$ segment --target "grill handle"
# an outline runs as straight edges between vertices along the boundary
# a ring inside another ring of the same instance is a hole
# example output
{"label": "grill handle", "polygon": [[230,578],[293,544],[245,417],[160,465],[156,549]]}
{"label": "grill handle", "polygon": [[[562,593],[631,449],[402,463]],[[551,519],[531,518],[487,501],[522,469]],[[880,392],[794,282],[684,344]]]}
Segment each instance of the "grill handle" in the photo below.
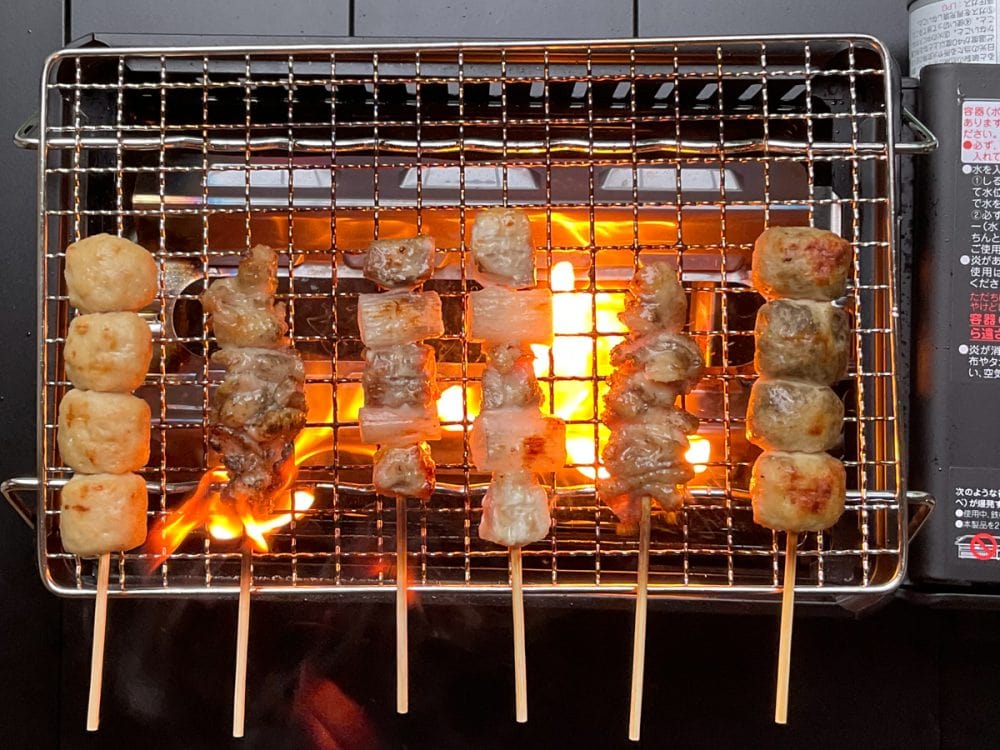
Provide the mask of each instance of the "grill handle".
{"label": "grill handle", "polygon": [[[930,154],[938,148],[939,141],[932,131],[907,107],[902,107],[902,121],[917,137],[918,141],[906,142],[901,141],[895,144],[896,153],[907,155],[921,155]],[[930,502],[933,506],[933,498]]]}
{"label": "grill handle", "polygon": [[11,507],[33,531],[36,527],[36,520],[37,510],[22,499],[22,494],[30,490],[36,493],[40,487],[39,479],[32,477],[26,478],[12,478],[0,483],[0,492]]}
{"label": "grill handle", "polygon": [[39,137],[38,135],[40,123],[39,113],[36,113],[23,123],[14,134],[13,139],[15,145],[20,148],[31,150],[37,150],[39,143]]}
{"label": "grill handle", "polygon": [[908,512],[907,539],[910,544],[919,533],[927,519],[936,506],[935,498],[926,492],[914,491],[907,491],[906,497]]}

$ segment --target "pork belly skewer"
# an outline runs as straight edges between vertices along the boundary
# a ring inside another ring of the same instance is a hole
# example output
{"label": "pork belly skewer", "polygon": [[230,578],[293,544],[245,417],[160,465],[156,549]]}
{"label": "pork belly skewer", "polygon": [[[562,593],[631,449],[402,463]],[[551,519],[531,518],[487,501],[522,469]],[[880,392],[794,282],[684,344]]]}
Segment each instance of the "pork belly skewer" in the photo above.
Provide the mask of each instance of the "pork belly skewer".
{"label": "pork belly skewer", "polygon": [[534,253],[529,219],[522,210],[497,208],[479,212],[474,221],[470,246],[470,274],[484,284],[484,289],[469,294],[467,317],[470,339],[483,342],[487,360],[482,379],[483,408],[470,433],[471,458],[479,470],[492,472],[492,480],[483,501],[483,512],[479,529],[480,538],[509,547],[515,670],[515,714],[517,722],[527,722],[527,694],[523,594],[522,546],[546,537],[550,527],[550,497],[535,475],[555,471],[566,465],[565,422],[541,412],[543,396],[534,374],[530,344],[551,345],[553,337],[552,296],[550,289],[536,288]]}
{"label": "pork belly skewer", "polygon": [[157,266],[148,251],[125,239],[101,233],[76,242],[66,249],[65,276],[70,303],[81,312],[70,324],[64,349],[66,375],[75,388],[65,394],[59,406],[57,443],[64,463],[76,472],[60,493],[60,533],[65,550],[81,556],[98,555],[98,564],[87,723],[88,732],[99,728],[111,552],[138,547],[146,538],[147,491],[144,479],[135,473],[149,461],[151,416],[148,403],[130,394],[143,383],[152,355],[151,329],[135,312],[153,302],[157,287]]}
{"label": "pork belly skewer", "polygon": [[829,386],[847,374],[850,325],[845,311],[832,303],[845,294],[851,259],[851,245],[834,233],[812,228],[769,228],[757,238],[752,261],[752,278],[755,288],[770,301],[757,312],[755,366],[759,376],[752,388],[747,415],[747,439],[765,449],[753,466],[750,488],[755,522],[767,528],[786,532],[786,543],[774,722],[785,725],[787,716],[798,534],[832,527],[843,513],[846,491],[846,473],[842,462],[825,453],[839,441],[844,413],[843,404]]}
{"label": "pork belly skewer", "polygon": [[[294,439],[306,422],[303,362],[288,340],[284,305],[274,301],[277,285],[277,256],[271,248],[259,245],[249,250],[241,261],[236,275],[215,281],[202,296],[202,304],[221,349],[213,355],[213,362],[225,368],[224,380],[216,392],[209,413],[209,446],[219,454],[230,478],[221,497],[232,505],[242,519],[270,513],[275,496],[288,489],[294,477]],[[252,576],[252,551],[245,539],[242,549],[236,647],[236,670],[234,680],[233,737],[243,737],[245,721],[246,671],[249,625],[249,613]]]}
{"label": "pork belly skewer", "polygon": [[427,500],[435,486],[435,467],[427,441],[440,439],[440,427],[436,409],[438,394],[434,350],[421,341],[444,334],[440,297],[436,293],[416,291],[434,272],[435,240],[426,234],[400,240],[375,240],[369,247],[364,266],[364,276],[388,292],[359,295],[359,326],[366,348],[362,381],[365,403],[358,417],[363,441],[380,445],[373,459],[373,483],[378,493],[396,497],[396,685],[397,713],[408,713],[407,497]]}
{"label": "pork belly skewer", "polygon": [[605,401],[604,420],[612,433],[601,457],[610,477],[598,481],[598,494],[623,522],[639,523],[639,555],[637,577],[629,729],[629,739],[639,741],[641,727],[652,500],[666,511],[676,510],[684,501],[680,486],[690,480],[695,472],[684,456],[689,448],[688,436],[697,431],[698,419],[674,404],[679,396],[689,393],[703,374],[702,354],[695,342],[681,332],[687,320],[687,297],[675,271],[666,263],[651,263],[639,268],[631,281],[625,307],[619,319],[629,328],[627,338],[612,351],[611,362],[615,370],[608,380],[610,386]]}

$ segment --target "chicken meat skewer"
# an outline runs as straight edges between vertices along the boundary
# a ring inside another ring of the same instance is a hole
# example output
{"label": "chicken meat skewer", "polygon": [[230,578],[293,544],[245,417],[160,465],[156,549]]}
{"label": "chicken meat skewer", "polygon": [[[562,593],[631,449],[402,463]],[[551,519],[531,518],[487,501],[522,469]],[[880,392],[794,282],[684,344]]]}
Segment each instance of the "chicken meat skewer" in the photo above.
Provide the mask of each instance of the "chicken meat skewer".
{"label": "chicken meat skewer", "polygon": [[[240,263],[236,275],[213,282],[201,298],[220,349],[211,360],[225,369],[224,380],[216,392],[209,413],[209,446],[220,455],[229,480],[222,494],[223,501],[230,503],[246,526],[252,519],[271,512],[274,499],[289,489],[295,475],[294,439],[306,422],[303,362],[288,340],[284,304],[274,303],[277,286],[277,254],[270,248],[259,244],[248,251]],[[249,628],[249,612],[252,581],[252,552],[245,537],[241,555],[240,593],[238,606],[233,715],[233,737],[243,737],[245,721],[246,669]]]}
{"label": "chicken meat skewer", "polygon": [[830,386],[847,374],[850,324],[846,312],[832,303],[845,294],[851,259],[851,245],[833,233],[812,228],[784,227],[767,229],[756,241],[752,262],[752,278],[755,288],[769,300],[757,313],[755,367],[759,377],[752,387],[747,414],[747,439],[764,449],[753,466],[750,489],[755,522],[767,528],[786,532],[786,541],[775,709],[775,723],[787,723],[797,546],[798,534],[831,528],[843,513],[846,491],[846,473],[843,463],[826,453],[840,438],[845,408]]}
{"label": "chicken meat skewer", "polygon": [[689,393],[703,374],[702,354],[695,342],[681,332],[687,320],[687,298],[675,270],[664,262],[640,266],[630,283],[625,309],[619,317],[629,330],[626,339],[612,351],[611,362],[616,371],[608,378],[609,388],[605,401],[604,420],[612,433],[601,457],[610,477],[598,481],[598,494],[624,523],[638,523],[640,544],[637,577],[629,729],[629,739],[638,742],[640,735],[645,654],[651,512],[653,500],[665,511],[676,510],[684,500],[680,487],[695,475],[685,455],[690,447],[688,437],[698,429],[698,419],[674,404],[679,396]]}
{"label": "chicken meat skewer", "polygon": [[527,722],[527,687],[523,597],[522,546],[546,537],[550,527],[550,496],[535,475],[558,470],[566,464],[565,423],[559,418],[542,414],[543,395],[533,372],[531,344],[551,345],[553,337],[552,294],[548,289],[536,288],[534,253],[528,216],[520,210],[497,208],[480,212],[473,223],[470,253],[471,275],[485,284],[484,289],[468,294],[469,339],[484,342],[487,361],[482,380],[483,409],[470,431],[471,460],[480,471],[492,472],[492,480],[485,495],[479,531],[480,538],[509,547],[515,663],[515,717],[519,723]]}
{"label": "chicken meat skewer", "polygon": [[365,401],[358,418],[363,441],[379,445],[373,459],[373,483],[378,493],[396,497],[396,684],[397,713],[406,714],[408,709],[407,497],[414,497],[426,502],[434,490],[436,469],[427,441],[440,439],[440,426],[436,408],[438,393],[434,349],[421,341],[440,336],[444,331],[440,298],[436,293],[416,291],[433,275],[435,251],[434,238],[424,235],[398,240],[376,240],[368,247],[363,274],[386,292],[359,295],[359,326],[366,349],[362,383]]}
{"label": "chicken meat skewer", "polygon": [[121,237],[101,234],[77,241],[66,249],[65,278],[70,301],[81,313],[71,321],[64,349],[66,375],[75,388],[65,394],[59,406],[57,439],[63,462],[76,472],[60,493],[60,533],[65,550],[81,556],[99,555],[87,719],[87,731],[96,731],[99,726],[111,552],[135,548],[145,540],[148,501],[145,481],[136,472],[149,461],[151,413],[147,403],[131,394],[145,379],[152,355],[152,331],[136,312],[152,302],[157,290],[157,264],[145,249]]}

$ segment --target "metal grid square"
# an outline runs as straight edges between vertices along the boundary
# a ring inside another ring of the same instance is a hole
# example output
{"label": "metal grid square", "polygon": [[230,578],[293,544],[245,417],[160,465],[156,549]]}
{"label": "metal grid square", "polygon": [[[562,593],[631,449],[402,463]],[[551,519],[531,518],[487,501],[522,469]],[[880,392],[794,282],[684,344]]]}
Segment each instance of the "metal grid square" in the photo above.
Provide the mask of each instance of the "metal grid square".
{"label": "metal grid square", "polygon": [[[265,48],[77,49],[53,55],[44,73],[40,171],[40,494],[39,555],[47,585],[62,594],[92,592],[96,565],[63,552],[58,535],[58,490],[71,473],[62,464],[54,440],[58,402],[67,388],[61,353],[71,313],[62,280],[63,247],[100,230],[132,237],[156,255],[161,293],[146,314],[154,329],[154,362],[141,391],[153,410],[153,455],[144,473],[151,491],[151,523],[178,504],[208,466],[206,406],[222,375],[207,360],[214,342],[197,300],[208,280],[231,271],[241,251],[261,241],[282,252],[281,297],[288,306],[291,339],[307,361],[307,399],[329,405],[329,414],[311,412],[307,429],[329,443],[301,469],[297,486],[314,491],[317,503],[272,536],[270,552],[254,555],[254,582],[261,594],[367,594],[392,591],[396,510],[370,486],[370,457],[357,438],[360,350],[355,317],[358,293],[370,290],[353,261],[371,239],[424,231],[435,235],[445,263],[430,285],[445,301],[446,334],[435,343],[443,389],[459,385],[461,417],[435,451],[440,487],[428,503],[410,502],[406,529],[413,588],[433,592],[501,591],[507,584],[507,550],[480,541],[475,533],[485,478],[470,465],[466,426],[471,423],[482,357],[466,336],[462,299],[476,284],[464,272],[469,229],[477,209],[502,203],[531,213],[543,280],[561,260],[574,264],[576,283],[554,295],[579,310],[585,325],[559,334],[541,381],[551,411],[571,390],[581,401],[567,421],[591,453],[547,481],[557,497],[550,537],[523,550],[528,592],[622,595],[634,586],[637,541],[594,496],[605,369],[597,365],[621,335],[611,312],[639,260],[675,257],[692,301],[689,331],[706,350],[707,376],[687,406],[698,412],[713,451],[683,510],[653,524],[650,595],[741,596],[776,589],[782,557],[776,535],[753,525],[746,490],[754,453],[743,436],[745,400],[752,380],[753,320],[759,299],[747,283],[753,239],[769,224],[811,224],[835,229],[851,242],[855,256],[849,300],[855,341],[850,376],[836,387],[848,406],[843,453],[850,488],[847,511],[834,530],[802,536],[797,586],[808,596],[889,590],[900,578],[905,548],[895,349],[894,136],[897,129],[890,64],[882,46],[866,38],[817,37],[576,43],[455,44]],[[112,590],[119,595],[222,595],[237,591],[239,549],[196,531],[152,574],[153,549],[118,554]],[[574,348],[588,350],[582,365],[564,366]]]}

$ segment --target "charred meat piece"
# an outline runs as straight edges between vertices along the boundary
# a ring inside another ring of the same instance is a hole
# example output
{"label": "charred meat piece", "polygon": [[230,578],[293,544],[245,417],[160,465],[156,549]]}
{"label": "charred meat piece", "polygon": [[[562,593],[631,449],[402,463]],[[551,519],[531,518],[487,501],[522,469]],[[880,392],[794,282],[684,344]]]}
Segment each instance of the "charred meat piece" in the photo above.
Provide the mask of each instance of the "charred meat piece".
{"label": "charred meat piece", "polygon": [[259,244],[251,249],[240,263],[236,276],[216,280],[202,296],[202,303],[220,347],[244,347],[263,348],[279,346],[287,331],[284,305],[273,301],[277,286],[277,256],[271,248]]}
{"label": "charred meat piece", "polygon": [[795,299],[808,299],[826,301],[837,299],[845,294],[852,255],[851,244],[832,232],[808,227],[772,227],[761,234],[756,241],[752,258],[752,281],[755,288],[768,299],[784,297]]}
{"label": "charred meat piece", "polygon": [[385,289],[411,289],[430,279],[434,269],[435,243],[433,237],[426,235],[418,235],[412,238],[376,240],[369,245],[363,270],[363,276]]}
{"label": "charred meat piece", "polygon": [[479,280],[517,288],[531,287],[536,283],[534,254],[534,248],[532,243],[530,221],[526,213],[518,209],[492,208],[480,212],[476,217],[472,227],[471,246],[472,275]]}
{"label": "charred meat piece", "polygon": [[626,361],[608,376],[607,381],[609,387],[604,399],[605,409],[605,421],[610,424],[617,420],[633,420],[642,418],[651,408],[663,408],[672,406],[681,394],[681,383],[663,383],[652,380],[645,370],[633,362]]}
{"label": "charred meat piece", "polygon": [[633,365],[642,369],[651,382],[675,385],[683,393],[687,394],[700,379],[704,371],[701,351],[695,342],[688,336],[662,331],[655,331],[643,336],[628,339],[617,346],[611,352],[611,364],[615,367]]}
{"label": "charred meat piece", "polygon": [[758,311],[755,328],[756,348],[754,365],[759,374],[772,378],[799,379],[825,385],[832,384],[846,375],[848,366],[850,325],[845,311],[827,302],[779,299],[766,304]]}
{"label": "charred meat piece", "polygon": [[746,429],[748,440],[766,450],[799,451],[810,453],[826,451],[835,446],[841,434],[844,415],[844,404],[832,389],[826,386],[800,381],[760,379],[752,387],[748,403]]}
{"label": "charred meat piece", "polygon": [[435,465],[426,441],[420,443],[396,447],[382,447],[375,454],[373,460],[373,483],[376,491],[384,495],[412,497],[426,499],[432,494],[435,484]]}
{"label": "charred meat piece", "polygon": [[433,348],[424,344],[411,343],[394,346],[365,350],[365,366],[362,373],[362,383],[366,405],[376,407],[427,407],[435,402],[439,396],[436,380],[436,366]]}
{"label": "charred meat piece", "polygon": [[642,474],[630,474],[612,475],[609,479],[597,479],[597,490],[600,497],[623,523],[634,524],[640,520],[640,504],[643,497],[648,496],[665,511],[677,510],[683,503],[684,496],[679,486],[693,479],[694,473],[690,464],[682,461],[672,466],[655,471]]}
{"label": "charred meat piece", "polygon": [[550,500],[548,494],[530,472],[522,471],[496,472],[483,500],[483,512],[479,527],[479,538],[506,546],[525,545],[542,538],[547,534],[551,523],[549,512]]}
{"label": "charred meat piece", "polygon": [[647,412],[642,420],[623,422],[615,426],[602,455],[605,466],[611,475],[620,478],[640,476],[686,463],[685,454],[689,447],[688,436],[697,430],[698,419],[684,410],[672,408],[654,409]]}
{"label": "charred meat piece", "polygon": [[656,330],[677,333],[683,328],[687,318],[687,299],[683,288],[674,269],[665,262],[643,265],[634,276],[630,284],[624,310],[619,317],[632,334],[641,334]]}
{"label": "charred meat piece", "polygon": [[753,465],[750,487],[755,522],[767,528],[792,532],[819,531],[833,526],[843,513],[846,494],[846,472],[843,463],[825,453],[812,453],[769,451],[762,454]]}
{"label": "charred meat piece", "polygon": [[233,497],[246,499],[254,505],[270,502],[269,494],[278,489],[286,478],[287,464],[294,457],[294,438],[306,423],[306,404],[304,394],[304,369],[300,356],[292,349],[229,348],[213,354],[212,362],[225,368],[226,374],[214,397],[209,415],[210,426],[209,439],[211,447],[219,453],[230,475],[229,492]]}

